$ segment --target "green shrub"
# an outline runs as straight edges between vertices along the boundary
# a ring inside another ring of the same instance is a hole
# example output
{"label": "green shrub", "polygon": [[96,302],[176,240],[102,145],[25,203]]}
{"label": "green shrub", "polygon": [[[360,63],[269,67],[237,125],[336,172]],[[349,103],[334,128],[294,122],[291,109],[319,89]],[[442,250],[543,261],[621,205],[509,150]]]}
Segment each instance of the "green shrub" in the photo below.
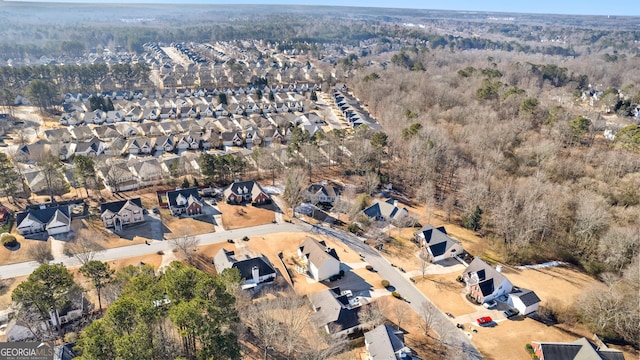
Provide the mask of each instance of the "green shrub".
{"label": "green shrub", "polygon": [[381,283],[384,288],[388,288],[390,286],[390,282],[387,280],[382,280]]}
{"label": "green shrub", "polygon": [[399,293],[395,291],[393,293],[392,291],[392,296],[398,299],[401,299],[401,297],[400,293]]}
{"label": "green shrub", "polygon": [[534,352],[533,348],[531,344],[527,343],[525,346],[526,351],[530,354],[534,354]]}
{"label": "green shrub", "polygon": [[352,223],[348,225],[347,230],[350,232],[355,234],[360,232],[360,228],[357,223]]}
{"label": "green shrub", "polygon": [[10,248],[17,246],[18,244],[16,237],[8,233],[3,233],[0,237],[0,241],[5,247]]}

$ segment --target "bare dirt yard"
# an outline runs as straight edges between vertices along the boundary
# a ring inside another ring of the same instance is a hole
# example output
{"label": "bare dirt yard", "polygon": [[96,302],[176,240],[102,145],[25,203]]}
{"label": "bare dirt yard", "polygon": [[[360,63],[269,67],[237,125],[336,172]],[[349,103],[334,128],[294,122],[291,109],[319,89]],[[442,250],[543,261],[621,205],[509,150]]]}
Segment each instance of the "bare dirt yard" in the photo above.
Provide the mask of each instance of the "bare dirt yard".
{"label": "bare dirt yard", "polygon": [[[328,247],[334,248],[342,262],[347,263],[364,264],[357,253],[354,252],[342,243],[329,237],[316,234],[294,233],[275,233],[257,237],[252,237],[246,242],[238,243],[238,239],[235,240],[237,246],[247,246],[254,254],[263,254],[269,258],[272,263],[282,274],[286,274],[286,269],[283,268],[278,258],[278,254],[282,251],[282,257],[293,278],[294,286],[295,291],[299,294],[308,294],[327,289],[329,287],[323,283],[313,282],[307,281],[307,277],[301,274],[297,274],[295,269],[297,256],[297,248],[304,240],[308,235],[318,240],[324,240]],[[380,280],[371,277],[372,285],[380,286]],[[371,272],[365,276],[379,276]]]}
{"label": "bare dirt yard", "polygon": [[424,277],[420,276],[414,277],[416,281],[416,285],[420,291],[428,297],[435,306],[443,312],[449,312],[456,316],[474,312],[477,309],[462,296],[465,287],[456,281],[457,273],[450,273],[448,274],[426,275]]}
{"label": "bare dirt yard", "polygon": [[[525,349],[525,345],[533,341],[573,341],[582,336],[589,338],[593,336],[582,326],[569,326],[565,324],[549,326],[529,318],[499,321],[497,327],[486,327],[472,326],[479,331],[475,333],[469,332],[469,324],[465,324],[465,330],[471,336],[474,343],[487,359],[531,359]],[[570,267],[555,267],[540,269],[527,269],[521,270],[506,266],[502,270],[512,283],[517,286],[534,290],[542,300],[542,307],[549,301],[558,302],[566,306],[571,304],[584,288],[592,286],[602,286],[598,281]],[[468,302],[464,296],[465,288],[455,280],[459,273],[430,275],[414,277],[417,287],[443,312],[450,312],[456,317],[476,312],[481,308]]]}
{"label": "bare dirt yard", "polygon": [[218,207],[222,213],[222,220],[224,228],[228,230],[272,223],[275,219],[275,213],[270,206],[260,207],[256,207],[249,205],[230,205],[225,202],[217,202]]}

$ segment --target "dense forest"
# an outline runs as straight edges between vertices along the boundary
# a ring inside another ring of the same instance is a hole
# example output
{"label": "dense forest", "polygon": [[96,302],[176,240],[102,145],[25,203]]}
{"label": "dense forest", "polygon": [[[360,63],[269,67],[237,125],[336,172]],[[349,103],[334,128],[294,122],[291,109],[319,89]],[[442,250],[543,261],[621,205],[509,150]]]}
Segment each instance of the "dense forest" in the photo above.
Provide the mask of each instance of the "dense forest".
{"label": "dense forest", "polygon": [[[551,58],[494,51],[478,52],[457,52],[423,49],[405,50],[406,61],[423,63],[421,71],[400,62],[384,70],[363,68],[355,71],[353,90],[379,120],[388,134],[387,174],[394,185],[399,184],[429,209],[435,207],[444,209],[449,221],[457,221],[492,240],[492,247],[498,249],[510,263],[535,263],[553,260],[565,261],[579,265],[586,271],[607,280],[611,293],[593,298],[593,293],[586,294],[573,311],[600,332],[638,344],[637,282],[640,234],[640,164],[637,141],[631,136],[618,136],[615,141],[606,141],[601,132],[610,124],[619,96],[615,97],[612,106],[606,106],[606,96],[593,108],[579,97],[591,80],[621,89],[636,105],[640,99],[639,77],[637,71],[640,59],[633,57],[611,64],[606,57],[596,56],[573,59]],[[595,315],[593,305],[604,300],[615,320],[604,321],[605,314]],[[623,111],[618,126],[625,132],[637,132],[637,121],[628,126]],[[623,319],[631,313],[633,320]]]}

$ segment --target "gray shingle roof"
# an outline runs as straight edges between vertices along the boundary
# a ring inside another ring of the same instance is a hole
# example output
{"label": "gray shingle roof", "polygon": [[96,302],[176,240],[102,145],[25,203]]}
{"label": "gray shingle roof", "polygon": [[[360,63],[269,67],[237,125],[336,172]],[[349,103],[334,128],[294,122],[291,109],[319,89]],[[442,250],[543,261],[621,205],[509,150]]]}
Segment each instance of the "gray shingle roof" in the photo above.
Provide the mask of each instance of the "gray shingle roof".
{"label": "gray shingle roof", "polygon": [[521,288],[509,294],[509,296],[516,297],[517,297],[522,301],[525,306],[529,306],[540,302],[541,301],[534,291],[527,289]]}
{"label": "gray shingle roof", "polygon": [[403,333],[387,325],[381,325],[364,334],[370,357],[375,360],[393,360],[397,359],[396,353],[405,347]]}

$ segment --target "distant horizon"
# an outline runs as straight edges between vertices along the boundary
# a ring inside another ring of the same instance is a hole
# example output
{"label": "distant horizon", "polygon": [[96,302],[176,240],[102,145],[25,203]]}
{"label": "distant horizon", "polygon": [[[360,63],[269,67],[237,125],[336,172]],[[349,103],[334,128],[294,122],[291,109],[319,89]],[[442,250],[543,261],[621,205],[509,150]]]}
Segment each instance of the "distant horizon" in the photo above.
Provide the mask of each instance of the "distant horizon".
{"label": "distant horizon", "polygon": [[455,11],[486,12],[516,13],[525,14],[545,14],[587,16],[640,16],[640,6],[637,1],[623,0],[604,2],[588,1],[587,3],[575,0],[562,1],[552,0],[540,0],[534,3],[530,2],[523,3],[511,0],[495,0],[482,2],[473,0],[460,0],[444,4],[440,1],[426,0],[397,0],[393,2],[386,0],[371,0],[367,1],[345,0],[327,0],[320,4],[317,0],[243,0],[237,1],[203,0],[189,0],[185,1],[173,0],[116,0],[100,1],[78,0],[0,0],[5,3],[35,3],[60,4],[131,5],[271,5],[275,6],[282,5],[359,7],[368,8],[387,8]]}

